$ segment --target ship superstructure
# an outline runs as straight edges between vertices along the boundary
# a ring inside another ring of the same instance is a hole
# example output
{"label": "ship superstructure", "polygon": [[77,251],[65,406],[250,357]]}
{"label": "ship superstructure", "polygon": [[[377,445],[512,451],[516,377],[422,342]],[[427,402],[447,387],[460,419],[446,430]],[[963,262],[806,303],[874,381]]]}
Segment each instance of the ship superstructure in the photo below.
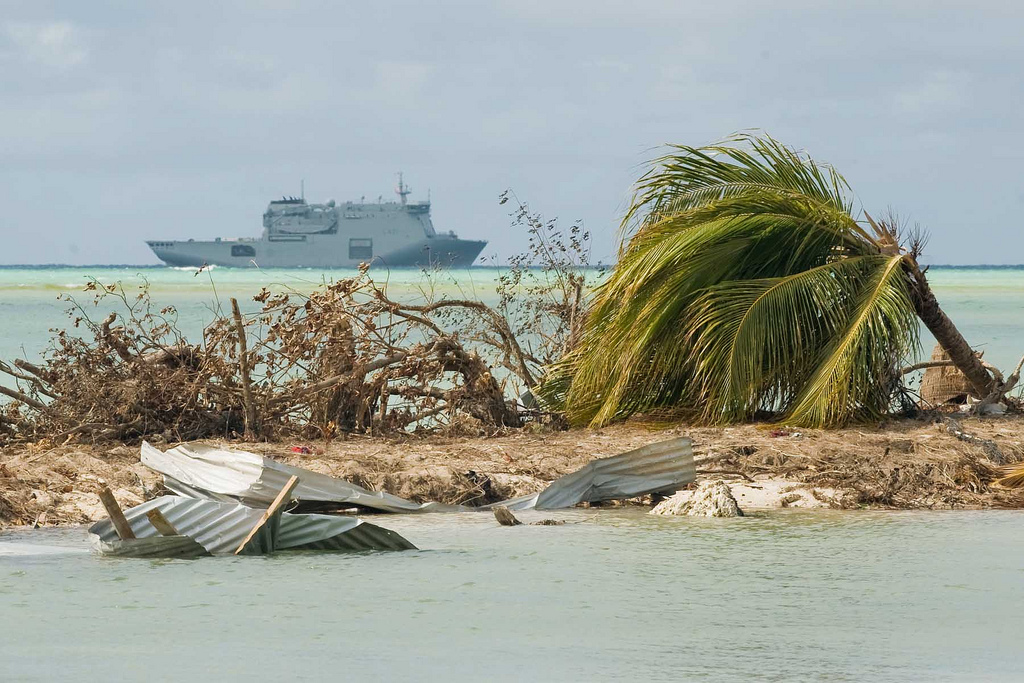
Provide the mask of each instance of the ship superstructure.
{"label": "ship superstructure", "polygon": [[220,238],[204,241],[151,240],[146,242],[160,259],[172,266],[222,265],[244,267],[355,267],[363,263],[390,267],[425,266],[469,267],[486,246],[486,241],[460,239],[454,232],[438,233],[432,224],[429,201],[408,202],[409,190],[399,174],[398,201],[369,203],[364,201],[337,203],[332,200],[322,204],[309,204],[304,197],[287,197],[270,202],[263,216],[263,232],[260,238]]}

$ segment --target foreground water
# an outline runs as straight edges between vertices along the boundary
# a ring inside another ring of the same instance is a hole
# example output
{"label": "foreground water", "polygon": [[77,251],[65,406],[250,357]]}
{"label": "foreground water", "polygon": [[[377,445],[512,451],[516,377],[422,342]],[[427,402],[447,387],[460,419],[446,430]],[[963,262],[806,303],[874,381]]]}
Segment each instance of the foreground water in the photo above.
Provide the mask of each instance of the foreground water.
{"label": "foreground water", "polygon": [[1024,613],[1024,512],[866,512],[788,511],[738,519],[660,518],[629,510],[582,510],[545,514],[576,522],[562,526],[501,528],[487,515],[388,516],[373,520],[401,532],[422,550],[354,555],[301,553],[259,558],[209,558],[190,561],[106,559],[88,554],[85,530],[10,533],[0,536],[0,609],[6,628],[0,643],[0,678],[5,681],[181,680],[186,681],[280,680],[679,681],[946,681],[1021,680],[1020,636]]}
{"label": "foreground water", "polygon": [[[68,327],[67,303],[57,299],[63,294],[74,294],[87,305],[92,298],[81,290],[91,277],[103,283],[122,282],[131,297],[147,282],[157,307],[172,304],[178,309],[180,327],[194,340],[212,319],[218,306],[227,306],[229,297],[236,296],[247,310],[256,309],[250,298],[263,287],[308,291],[321,282],[356,275],[352,270],[277,269],[269,270],[220,268],[197,274],[194,269],[128,266],[118,267],[84,267],[0,268],[0,347],[0,359],[23,358],[35,361],[50,342],[50,329]],[[985,351],[985,359],[1002,368],[1012,368],[1024,352],[1024,267],[981,268],[973,267],[933,268],[927,275],[944,309],[974,346]],[[429,297],[469,297],[495,304],[497,279],[502,271],[496,268],[475,268],[428,275],[413,269],[372,272],[377,281],[387,283],[391,297],[407,301],[421,301]],[[926,332],[922,339],[924,354],[929,352],[934,340]],[[101,319],[107,310],[92,310],[89,305],[84,308]]]}
{"label": "foreground water", "polygon": [[[90,555],[84,529],[0,534],[0,613],[7,628],[0,640],[0,681],[176,679],[193,681],[369,679],[394,680],[813,680],[846,681],[1021,680],[1020,637],[1024,616],[1024,512],[873,513],[785,512],[734,520],[655,519],[638,510],[577,511],[551,515],[579,523],[556,527],[498,528],[487,515],[435,515],[376,518],[409,538],[421,551],[356,555],[287,554],[266,558],[221,558],[186,561],[112,560]],[[61,294],[78,292],[90,276],[136,289],[147,280],[158,305],[176,305],[182,329],[195,336],[231,295],[246,301],[263,285],[308,290],[320,281],[353,275],[349,272],[218,270],[203,274],[166,268],[94,268],[0,269],[0,358],[36,358],[49,342],[50,328],[67,326]],[[1024,269],[933,269],[928,275],[944,308],[970,340],[996,365],[1010,368],[1024,351]],[[426,278],[419,270],[378,273],[394,297],[468,296],[494,302],[497,270],[475,269]]]}

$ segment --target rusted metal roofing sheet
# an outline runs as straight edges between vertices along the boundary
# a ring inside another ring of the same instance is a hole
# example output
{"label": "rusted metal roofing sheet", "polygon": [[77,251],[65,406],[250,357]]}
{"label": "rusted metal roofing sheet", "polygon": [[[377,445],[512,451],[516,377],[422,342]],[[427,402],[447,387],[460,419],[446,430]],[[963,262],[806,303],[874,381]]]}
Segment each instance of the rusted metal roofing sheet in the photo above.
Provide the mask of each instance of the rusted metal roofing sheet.
{"label": "rusted metal roofing sheet", "polygon": [[[199,444],[184,444],[165,452],[143,442],[141,456],[143,464],[163,474],[167,488],[181,495],[227,501],[239,501],[250,506],[267,507],[292,475],[299,476],[299,483],[291,495],[299,500],[347,504],[391,513],[473,511],[491,508],[446,505],[432,502],[420,504],[386,493],[369,491],[346,481],[277,462],[249,452],[213,448]],[[579,471],[556,480],[540,493],[497,503],[514,510],[566,508],[584,502],[596,502],[633,497],[654,492],[673,492],[694,480],[696,475],[690,438],[681,437],[649,445],[611,457],[594,460]]]}
{"label": "rusted metal roofing sheet", "polygon": [[[146,512],[156,507],[181,535],[191,537],[212,554],[233,553],[263,514],[263,510],[239,504],[177,496],[162,496],[125,511],[125,516],[137,538],[143,539],[159,535],[146,516]],[[276,550],[300,550],[309,549],[346,551],[415,549],[414,545],[395,532],[363,521],[354,517],[310,514],[285,514],[281,516],[274,543]],[[99,538],[99,542],[114,543],[118,538],[111,521],[105,520],[96,523],[88,529]]]}

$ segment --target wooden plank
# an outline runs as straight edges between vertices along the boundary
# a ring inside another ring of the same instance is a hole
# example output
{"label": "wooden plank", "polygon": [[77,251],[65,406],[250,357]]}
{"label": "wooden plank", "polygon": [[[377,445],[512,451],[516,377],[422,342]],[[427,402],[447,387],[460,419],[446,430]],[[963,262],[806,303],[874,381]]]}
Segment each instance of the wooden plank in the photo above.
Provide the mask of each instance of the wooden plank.
{"label": "wooden plank", "polygon": [[169,522],[159,509],[154,509],[147,511],[146,515],[153,526],[162,536],[176,536],[180,535],[173,525]]}
{"label": "wooden plank", "polygon": [[237,300],[231,297],[232,311],[238,336],[239,358],[239,366],[243,391],[244,418],[244,438],[248,441],[252,441],[259,432],[251,385],[250,371],[248,363],[246,331]]}
{"label": "wooden plank", "polygon": [[299,481],[299,477],[292,475],[288,481],[254,527],[251,530],[233,554],[238,555],[249,542],[254,537],[261,527],[269,521],[288,500],[291,493],[297,485]]}
{"label": "wooden plank", "polygon": [[104,487],[100,493],[99,497],[107,512],[110,519],[113,524],[118,535],[122,540],[135,539],[136,537],[109,487]]}

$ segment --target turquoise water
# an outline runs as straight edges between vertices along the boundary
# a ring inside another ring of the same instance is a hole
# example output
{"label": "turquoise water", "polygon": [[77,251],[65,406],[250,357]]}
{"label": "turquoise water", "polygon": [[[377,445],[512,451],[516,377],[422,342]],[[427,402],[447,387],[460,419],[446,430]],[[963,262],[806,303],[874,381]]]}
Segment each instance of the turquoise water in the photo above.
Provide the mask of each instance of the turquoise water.
{"label": "turquoise water", "polygon": [[378,517],[375,521],[401,532],[422,550],[358,555],[303,554],[176,561],[105,559],[88,554],[84,529],[0,534],[0,609],[6,628],[0,642],[0,678],[5,681],[235,680],[336,681],[1021,681],[1020,636],[1024,620],[1024,512],[863,512],[787,511],[735,519],[662,518],[628,510],[573,510],[546,514],[579,523],[562,526],[500,528],[489,516],[475,514]]}
{"label": "turquoise water", "polygon": [[[154,301],[160,305],[173,304],[178,308],[182,330],[195,339],[204,324],[211,321],[218,304],[225,306],[232,295],[252,311],[251,297],[263,287],[289,287],[307,291],[324,280],[354,276],[353,270],[324,271],[309,269],[264,270],[219,268],[198,274],[192,269],[126,266],[122,267],[40,268],[0,268],[0,358],[23,357],[34,360],[49,342],[51,328],[67,326],[66,303],[57,300],[59,295],[78,292],[82,301],[90,301],[89,295],[80,291],[91,276],[104,283],[122,282],[129,291],[135,291],[143,281],[149,281]],[[930,269],[928,277],[944,309],[972,344],[985,351],[985,359],[1002,368],[1012,367],[1024,353],[1024,268],[943,268]],[[497,300],[495,289],[499,268],[475,268],[425,276],[422,271],[411,269],[372,272],[375,279],[387,282],[392,297],[411,301],[441,295],[478,298],[491,304]],[[934,342],[926,332],[921,339],[926,356]],[[101,319],[106,312],[96,311]]]}

